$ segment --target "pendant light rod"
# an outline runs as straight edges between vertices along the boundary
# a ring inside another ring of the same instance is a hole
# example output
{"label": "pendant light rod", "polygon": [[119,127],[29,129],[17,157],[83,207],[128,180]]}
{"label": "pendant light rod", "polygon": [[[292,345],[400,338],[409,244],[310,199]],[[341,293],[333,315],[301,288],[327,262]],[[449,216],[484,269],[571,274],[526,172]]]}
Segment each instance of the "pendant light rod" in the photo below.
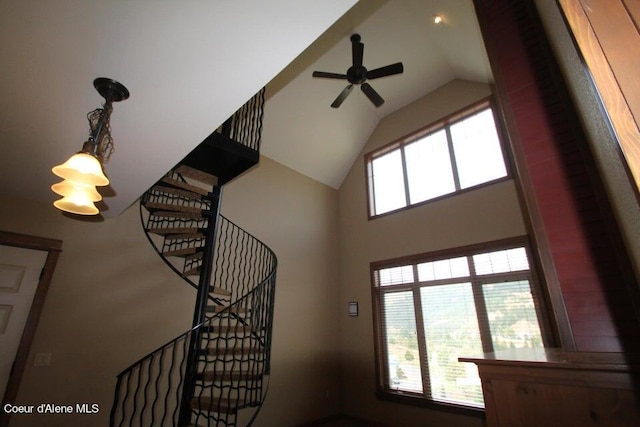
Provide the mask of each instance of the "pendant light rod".
{"label": "pendant light rod", "polygon": [[117,81],[107,78],[102,77],[94,79],[94,87],[105,100],[103,107],[100,112],[99,119],[94,131],[93,128],[89,139],[83,145],[82,151],[90,153],[97,157],[102,161],[102,153],[98,153],[98,148],[101,142],[102,132],[105,125],[109,120],[113,108],[112,103],[128,99],[130,94],[127,88]]}
{"label": "pendant light rod", "polygon": [[92,154],[97,157],[101,157],[98,154],[98,147],[103,127],[107,120],[108,120],[112,110],[111,102],[108,99],[103,106],[100,116],[98,124],[95,129],[89,137],[89,139],[83,144],[82,151]]}

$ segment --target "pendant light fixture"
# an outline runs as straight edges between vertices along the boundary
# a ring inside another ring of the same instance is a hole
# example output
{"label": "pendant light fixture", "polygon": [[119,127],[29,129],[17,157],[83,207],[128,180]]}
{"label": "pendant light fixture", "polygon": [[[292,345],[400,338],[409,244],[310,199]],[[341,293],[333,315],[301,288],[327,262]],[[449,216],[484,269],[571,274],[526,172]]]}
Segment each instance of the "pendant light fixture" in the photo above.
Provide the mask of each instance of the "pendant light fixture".
{"label": "pendant light fixture", "polygon": [[90,135],[80,151],[72,156],[65,162],[52,168],[54,174],[64,179],[62,182],[53,185],[50,189],[63,198],[54,202],[54,206],[59,209],[68,212],[81,215],[94,215],[100,213],[94,203],[103,199],[95,187],[108,185],[109,181],[103,171],[103,164],[107,163],[114,148],[110,130],[110,116],[112,109],[112,103],[126,100],[129,96],[129,92],[125,86],[114,80],[106,78],[95,78],[94,87],[105,100],[103,107],[90,112],[87,116],[90,127]]}

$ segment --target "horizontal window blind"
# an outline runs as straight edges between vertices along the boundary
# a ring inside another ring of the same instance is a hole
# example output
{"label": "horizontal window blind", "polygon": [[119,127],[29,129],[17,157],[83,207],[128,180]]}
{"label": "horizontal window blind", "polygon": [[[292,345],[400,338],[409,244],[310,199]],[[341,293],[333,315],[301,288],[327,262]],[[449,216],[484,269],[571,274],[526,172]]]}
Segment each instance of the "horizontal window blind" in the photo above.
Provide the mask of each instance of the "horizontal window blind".
{"label": "horizontal window blind", "polygon": [[493,351],[504,350],[514,348],[539,347],[543,346],[541,331],[536,312],[534,299],[531,290],[531,286],[528,280],[522,280],[513,282],[491,283],[482,285],[484,300],[487,311],[488,324],[492,341]]}
{"label": "horizontal window blind", "polygon": [[423,389],[422,384],[422,376],[418,351],[418,340],[413,297],[412,292],[395,292],[384,294],[384,306],[385,338],[385,352],[387,356],[387,375],[389,379],[389,388],[399,390],[422,393]]}
{"label": "horizontal window blind", "polygon": [[543,347],[545,342],[539,314],[541,310],[536,296],[526,248],[522,245],[493,249],[471,249],[450,257],[426,255],[412,258],[395,266],[373,267],[374,307],[378,308],[379,330],[381,347],[377,353],[382,359],[384,378],[380,383],[385,391],[407,393],[416,397],[442,403],[483,408],[482,388],[475,364],[457,362],[459,357],[509,349]]}
{"label": "horizontal window blind", "polygon": [[399,284],[412,283],[414,282],[414,275],[413,266],[409,265],[410,266],[401,266],[389,268],[382,269],[377,271],[377,277],[378,285],[382,286],[386,286]]}
{"label": "horizontal window blind", "polygon": [[455,284],[420,288],[423,313],[429,371],[429,379],[431,386],[431,397],[435,400],[451,403],[461,403],[473,406],[483,406],[482,390],[478,373],[474,366],[458,362],[458,357],[483,353],[482,346],[473,292],[471,283]]}
{"label": "horizontal window blind", "polygon": [[476,274],[486,274],[510,272],[516,271],[527,270],[530,268],[524,247],[473,255],[473,263],[475,268]]}
{"label": "horizontal window blind", "polygon": [[418,264],[418,273],[420,281],[431,281],[440,279],[444,279],[466,277],[470,275],[468,260],[466,257],[460,257],[423,263]]}

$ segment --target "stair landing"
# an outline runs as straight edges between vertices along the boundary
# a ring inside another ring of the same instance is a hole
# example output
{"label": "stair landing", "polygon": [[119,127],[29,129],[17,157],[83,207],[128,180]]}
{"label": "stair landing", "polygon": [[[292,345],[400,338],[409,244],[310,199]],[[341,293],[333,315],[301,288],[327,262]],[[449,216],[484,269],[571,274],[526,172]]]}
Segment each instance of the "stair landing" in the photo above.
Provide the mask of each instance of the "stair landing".
{"label": "stair landing", "polygon": [[184,158],[181,164],[217,177],[218,179],[218,185],[223,185],[256,165],[259,161],[259,152],[227,137],[215,131],[209,136],[190,153]]}

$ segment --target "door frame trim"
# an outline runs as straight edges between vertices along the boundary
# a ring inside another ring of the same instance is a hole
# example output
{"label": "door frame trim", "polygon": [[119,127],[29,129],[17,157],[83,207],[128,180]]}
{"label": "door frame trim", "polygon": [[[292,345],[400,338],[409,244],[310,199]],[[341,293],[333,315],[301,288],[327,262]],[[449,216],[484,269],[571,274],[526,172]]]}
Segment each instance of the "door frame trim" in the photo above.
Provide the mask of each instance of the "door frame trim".
{"label": "door frame trim", "polygon": [[[14,363],[12,367],[2,403],[14,403],[26,364],[35,333],[49,288],[58,257],[61,251],[62,241],[30,235],[9,232],[0,230],[0,245],[18,247],[28,249],[44,251],[48,253],[44,264],[43,271],[39,280],[30,310],[25,325]],[[0,426],[8,421],[9,415],[0,410]]]}

